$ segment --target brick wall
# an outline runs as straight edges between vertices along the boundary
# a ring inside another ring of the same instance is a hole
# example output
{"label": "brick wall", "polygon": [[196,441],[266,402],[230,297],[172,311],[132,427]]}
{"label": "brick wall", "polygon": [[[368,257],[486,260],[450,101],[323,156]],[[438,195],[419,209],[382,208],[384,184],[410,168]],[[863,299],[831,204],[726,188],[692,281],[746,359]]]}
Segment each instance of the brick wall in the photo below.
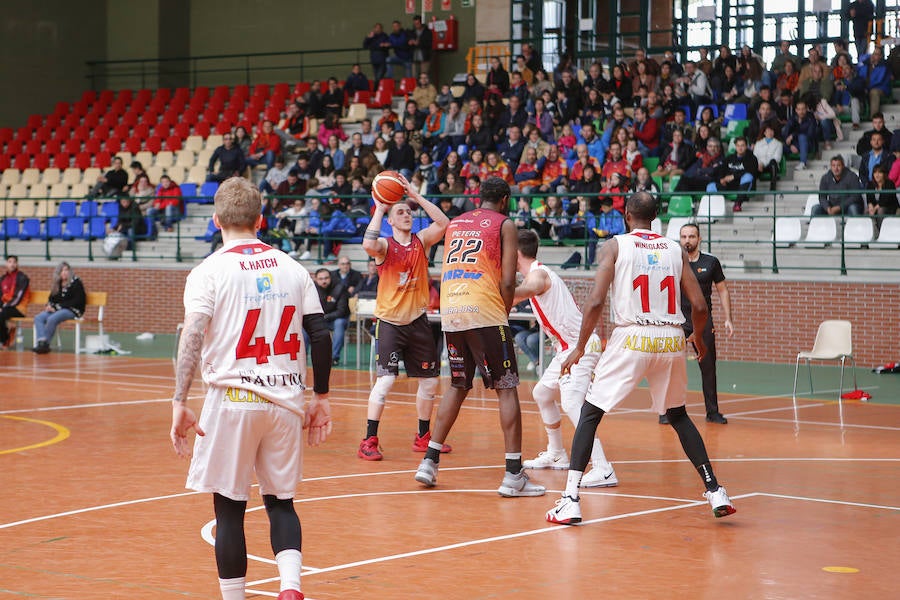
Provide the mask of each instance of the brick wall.
{"label": "brick wall", "polygon": [[[861,365],[870,365],[900,358],[896,337],[900,320],[900,286],[893,284],[835,282],[736,280],[728,280],[736,333],[732,339],[719,338],[717,348],[720,358],[727,360],[774,362],[794,362],[798,349],[811,349],[818,324],[825,319],[846,319],[852,321],[856,357]],[[80,267],[75,270],[82,278],[88,290],[109,292],[105,323],[108,331],[172,333],[183,316],[182,295],[187,269],[163,269],[108,267]],[[22,269],[31,277],[33,289],[48,289],[52,272],[50,267],[30,267],[23,263]],[[587,278],[565,277],[577,301],[581,303],[590,291],[594,280]],[[713,293],[713,314],[720,323],[722,314],[717,293]]]}

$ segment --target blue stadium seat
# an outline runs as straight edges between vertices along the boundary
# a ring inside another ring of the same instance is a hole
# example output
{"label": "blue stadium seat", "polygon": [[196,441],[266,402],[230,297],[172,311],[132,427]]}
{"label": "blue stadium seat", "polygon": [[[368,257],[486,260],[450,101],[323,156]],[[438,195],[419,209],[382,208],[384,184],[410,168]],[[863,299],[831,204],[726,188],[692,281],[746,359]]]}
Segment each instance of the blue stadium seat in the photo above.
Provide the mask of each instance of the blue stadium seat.
{"label": "blue stadium seat", "polygon": [[210,219],[208,223],[207,229],[204,235],[200,237],[196,238],[197,239],[208,243],[212,242],[213,237],[215,233],[219,230],[214,223],[213,219]]}
{"label": "blue stadium seat", "polygon": [[414,217],[413,219],[411,232],[414,234],[428,227],[432,222],[430,218],[426,216],[427,217]]}
{"label": "blue stadium seat", "polygon": [[737,120],[747,120],[747,105],[742,103],[734,103],[726,105],[724,114],[723,125],[727,126],[730,121]]}
{"label": "blue stadium seat", "polygon": [[60,239],[62,236],[62,217],[49,217],[44,224],[44,229],[42,237],[44,239]]}
{"label": "blue stadium seat", "polygon": [[101,216],[94,216],[90,218],[89,225],[89,239],[103,239],[106,234],[106,219]]}
{"label": "blue stadium seat", "polygon": [[111,201],[107,202],[104,202],[101,207],[100,215],[108,219],[114,218],[118,217],[119,211],[119,202],[115,201]]}
{"label": "blue stadium seat", "polygon": [[392,237],[393,232],[391,227],[386,218],[382,220],[380,231],[379,233],[380,237],[388,238]]}
{"label": "blue stadium seat", "polygon": [[179,186],[185,203],[195,203],[200,201],[196,197],[198,192],[196,184],[190,183],[184,183]]}
{"label": "blue stadium seat", "polygon": [[73,216],[66,219],[62,235],[62,239],[66,240],[81,239],[85,238],[85,218]]}
{"label": "blue stadium seat", "polygon": [[199,196],[203,197],[196,201],[203,203],[213,203],[213,198],[219,186],[218,182],[206,182],[202,184],[199,195]]}
{"label": "blue stadium seat", "polygon": [[27,240],[40,238],[41,226],[41,220],[37,218],[28,218],[23,221],[21,229],[19,233],[19,238],[22,240]]}
{"label": "blue stadium seat", "polygon": [[75,217],[77,213],[77,206],[75,201],[66,200],[59,203],[57,216],[58,216],[64,219],[71,217]]}
{"label": "blue stadium seat", "polygon": [[78,216],[83,218],[88,219],[97,215],[98,213],[98,204],[96,201],[88,200],[84,200],[79,204]]}
{"label": "blue stadium seat", "polygon": [[16,238],[19,234],[19,223],[18,219],[12,218],[8,218],[3,221],[2,229],[0,229],[0,234],[4,240]]}

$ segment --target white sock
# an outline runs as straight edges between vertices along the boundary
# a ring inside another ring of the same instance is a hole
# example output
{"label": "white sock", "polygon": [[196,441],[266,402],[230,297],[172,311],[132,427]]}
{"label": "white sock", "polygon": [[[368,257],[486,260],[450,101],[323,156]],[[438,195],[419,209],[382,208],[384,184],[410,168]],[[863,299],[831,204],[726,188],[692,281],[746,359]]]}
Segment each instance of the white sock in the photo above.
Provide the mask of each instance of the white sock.
{"label": "white sock", "polygon": [[579,496],[579,486],[583,475],[583,471],[579,471],[569,470],[568,472],[565,495],[577,500]]}
{"label": "white sock", "polygon": [[281,551],[275,556],[280,578],[280,591],[291,590],[301,591],[300,585],[302,562],[302,555],[300,551],[295,549],[287,549]]}
{"label": "white sock", "polygon": [[562,443],[561,427],[551,428],[547,427],[546,430],[548,437],[548,450],[552,452],[558,452],[564,450]]}
{"label": "white sock", "polygon": [[245,600],[245,589],[246,577],[239,577],[241,578],[225,579],[219,579],[219,585],[223,600]]}

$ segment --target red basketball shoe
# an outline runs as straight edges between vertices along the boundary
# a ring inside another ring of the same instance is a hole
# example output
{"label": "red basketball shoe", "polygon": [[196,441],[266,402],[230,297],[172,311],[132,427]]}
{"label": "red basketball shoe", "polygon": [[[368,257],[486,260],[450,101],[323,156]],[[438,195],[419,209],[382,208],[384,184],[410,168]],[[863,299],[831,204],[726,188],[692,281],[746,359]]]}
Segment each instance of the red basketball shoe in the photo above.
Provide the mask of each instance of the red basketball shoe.
{"label": "red basketball shoe", "polygon": [[379,448],[379,441],[377,436],[371,436],[361,441],[358,451],[358,457],[370,461],[379,461],[383,459],[383,455]]}
{"label": "red basketball shoe", "polygon": [[[423,436],[416,434],[412,447],[413,451],[418,452],[426,452],[428,448],[428,445],[431,439],[430,431]],[[442,445],[441,453],[448,453],[452,452],[452,447],[446,444]]]}

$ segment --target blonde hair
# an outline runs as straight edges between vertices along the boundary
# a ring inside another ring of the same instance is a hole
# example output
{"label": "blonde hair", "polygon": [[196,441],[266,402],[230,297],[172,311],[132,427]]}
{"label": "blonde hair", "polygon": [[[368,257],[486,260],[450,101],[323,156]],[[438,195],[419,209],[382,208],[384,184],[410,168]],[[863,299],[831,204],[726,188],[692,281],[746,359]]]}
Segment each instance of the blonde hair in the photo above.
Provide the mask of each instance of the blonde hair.
{"label": "blonde hair", "polygon": [[261,213],[262,204],[260,193],[254,185],[244,178],[235,176],[224,181],[219,187],[214,198],[215,213],[221,226],[225,228],[254,228]]}

